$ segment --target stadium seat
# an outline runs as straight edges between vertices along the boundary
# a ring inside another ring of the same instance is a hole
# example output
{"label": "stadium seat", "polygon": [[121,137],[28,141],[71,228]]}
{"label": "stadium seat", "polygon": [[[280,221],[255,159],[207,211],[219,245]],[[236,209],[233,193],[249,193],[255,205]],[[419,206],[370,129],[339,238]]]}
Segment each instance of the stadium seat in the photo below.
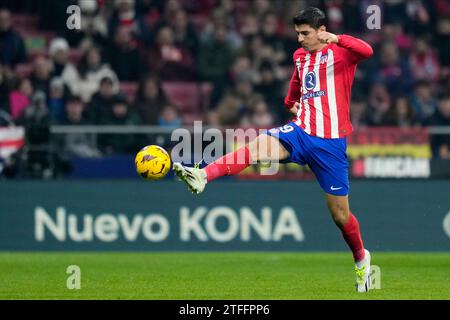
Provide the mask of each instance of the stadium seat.
{"label": "stadium seat", "polygon": [[200,88],[198,84],[191,82],[165,82],[161,84],[164,92],[168,98],[171,103],[177,108],[179,112],[183,114],[199,112],[200,108]]}
{"label": "stadium seat", "polygon": [[22,31],[28,31],[35,30],[37,29],[37,25],[39,21],[39,17],[35,15],[27,14],[13,14],[11,20],[15,30],[16,30],[20,33],[22,33]]}
{"label": "stadium seat", "polygon": [[203,112],[207,112],[209,110],[211,103],[211,99],[212,93],[214,88],[212,83],[210,82],[204,82],[200,84],[201,104],[201,108]]}
{"label": "stadium seat", "polygon": [[19,13],[21,14],[15,13],[17,14],[13,14],[11,18],[14,25],[28,26],[31,27],[36,28],[39,18],[37,15],[31,14]]}

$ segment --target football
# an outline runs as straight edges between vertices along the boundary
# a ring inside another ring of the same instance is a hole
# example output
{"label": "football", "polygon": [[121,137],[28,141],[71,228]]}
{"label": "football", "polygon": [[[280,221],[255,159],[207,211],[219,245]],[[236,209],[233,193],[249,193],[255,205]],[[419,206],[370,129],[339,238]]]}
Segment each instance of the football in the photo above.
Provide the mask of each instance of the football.
{"label": "football", "polygon": [[151,145],[143,148],[138,152],[135,158],[135,162],[136,170],[141,177],[145,179],[152,180],[159,180],[165,177],[171,168],[171,160],[170,156],[166,150],[161,147],[155,145]]}

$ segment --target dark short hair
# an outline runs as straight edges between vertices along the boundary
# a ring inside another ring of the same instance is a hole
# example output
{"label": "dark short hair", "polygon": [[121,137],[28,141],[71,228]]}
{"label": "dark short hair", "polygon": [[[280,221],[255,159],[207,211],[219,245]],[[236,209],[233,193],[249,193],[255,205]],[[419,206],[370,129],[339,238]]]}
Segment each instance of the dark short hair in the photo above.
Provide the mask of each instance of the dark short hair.
{"label": "dark short hair", "polygon": [[313,28],[316,29],[320,28],[322,25],[326,25],[326,16],[324,12],[318,8],[314,7],[308,7],[308,8],[301,10],[293,19],[293,23],[296,25],[300,25],[304,24],[308,25]]}
{"label": "dark short hair", "polygon": [[119,94],[115,96],[113,100],[112,105],[123,104],[127,105],[128,107],[128,102],[126,98],[123,94]]}
{"label": "dark short hair", "polygon": [[66,104],[77,103],[85,104],[84,103],[80,96],[75,95],[70,95],[67,100]]}

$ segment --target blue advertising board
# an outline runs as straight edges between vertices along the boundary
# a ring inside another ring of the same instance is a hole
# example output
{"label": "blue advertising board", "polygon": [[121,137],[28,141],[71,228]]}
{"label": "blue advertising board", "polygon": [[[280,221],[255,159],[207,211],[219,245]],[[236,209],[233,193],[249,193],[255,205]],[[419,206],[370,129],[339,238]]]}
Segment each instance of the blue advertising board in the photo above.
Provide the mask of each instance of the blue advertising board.
{"label": "blue advertising board", "polygon": [[[118,181],[82,181],[15,182],[7,181],[0,183],[0,250],[51,250],[60,251],[73,250],[192,251],[197,250],[228,251],[342,251],[347,250],[339,230],[335,226],[327,209],[323,192],[314,181],[288,181],[284,182],[262,181],[249,182],[221,181],[211,183],[202,195],[192,195],[182,184],[171,181],[154,182],[123,180]],[[376,251],[450,251],[450,181],[374,181],[353,181],[350,198],[351,210],[359,220],[366,248]]]}

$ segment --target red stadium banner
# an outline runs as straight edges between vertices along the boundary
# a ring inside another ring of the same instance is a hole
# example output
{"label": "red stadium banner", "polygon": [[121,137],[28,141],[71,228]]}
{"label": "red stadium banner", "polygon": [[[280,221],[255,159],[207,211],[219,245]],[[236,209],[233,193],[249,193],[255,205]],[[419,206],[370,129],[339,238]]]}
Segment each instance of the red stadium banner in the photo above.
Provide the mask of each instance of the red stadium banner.
{"label": "red stadium banner", "polygon": [[19,150],[25,143],[25,131],[23,127],[2,127],[0,130],[0,158],[5,159],[9,158],[13,154]]}

